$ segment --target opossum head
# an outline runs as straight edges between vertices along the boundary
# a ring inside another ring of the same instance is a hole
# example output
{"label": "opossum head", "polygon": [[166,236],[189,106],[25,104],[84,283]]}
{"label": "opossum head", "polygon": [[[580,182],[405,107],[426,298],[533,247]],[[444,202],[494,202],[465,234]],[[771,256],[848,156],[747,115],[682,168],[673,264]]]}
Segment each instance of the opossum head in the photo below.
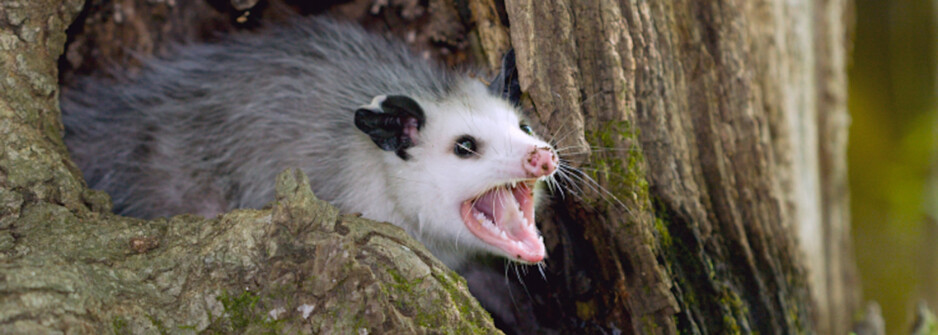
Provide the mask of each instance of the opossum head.
{"label": "opossum head", "polygon": [[471,251],[488,251],[523,263],[536,263],[544,259],[546,253],[543,241],[535,224],[535,186],[537,181],[553,176],[558,164],[558,156],[550,145],[536,136],[513,104],[474,80],[465,80],[450,94],[437,100],[401,95],[375,97],[374,101],[356,112],[356,124],[384,153],[388,168],[389,192],[395,207],[408,217],[405,227],[439,257],[452,266]]}

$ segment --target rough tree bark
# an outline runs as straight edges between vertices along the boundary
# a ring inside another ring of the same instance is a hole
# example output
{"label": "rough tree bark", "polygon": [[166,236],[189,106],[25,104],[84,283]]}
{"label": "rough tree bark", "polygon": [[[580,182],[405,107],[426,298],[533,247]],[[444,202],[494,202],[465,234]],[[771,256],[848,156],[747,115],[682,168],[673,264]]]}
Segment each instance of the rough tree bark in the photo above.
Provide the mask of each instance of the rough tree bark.
{"label": "rough tree bark", "polygon": [[[574,183],[539,216],[550,254],[543,279],[535,270],[522,277],[526,297],[514,302],[516,316],[529,318],[526,330],[505,324],[507,331],[659,333],[845,333],[857,301],[847,214],[844,155],[847,119],[845,106],[846,0],[801,1],[505,0],[431,0],[422,10],[418,1],[397,1],[408,29],[420,28],[416,40],[450,47],[436,54],[454,63],[472,54],[491,67],[510,46],[516,49],[525,109],[555,140],[569,162],[598,184]],[[421,332],[434,330],[495,332],[492,321],[468,295],[462,281],[396,228],[337,214],[310,195],[302,177],[291,172],[278,179],[278,199],[270,209],[236,211],[211,221],[188,216],[147,222],[110,215],[107,197],[85,188],[62,143],[57,111],[56,59],[63,51],[65,29],[82,7],[81,0],[0,2],[0,69],[4,74],[0,102],[0,332],[27,332],[56,329],[80,332],[322,331]],[[89,19],[97,33],[128,44],[122,48],[88,47],[96,42],[84,38],[62,66],[80,71],[97,57],[119,61],[126,50],[156,51],[164,35],[199,36],[206,25],[224,30],[245,22],[190,8],[205,3],[121,0],[123,11]],[[114,14],[126,14],[127,5],[165,8],[158,20],[133,21],[137,34],[124,35]],[[242,18],[258,1],[232,1],[233,17]],[[339,10],[372,9],[372,1],[356,1]],[[225,1],[207,1],[217,10]]]}
{"label": "rough tree bark", "polygon": [[566,148],[578,148],[583,155],[570,154],[606,191],[566,199],[555,206],[555,220],[544,223],[551,249],[549,280],[567,287],[534,292],[534,300],[554,302],[559,315],[574,315],[602,328],[619,328],[641,333],[723,333],[730,332],[789,333],[810,332],[846,334],[859,299],[850,242],[845,161],[846,129],[845,73],[849,14],[848,1],[505,1],[512,45],[518,52],[521,87],[527,93],[536,116]]}

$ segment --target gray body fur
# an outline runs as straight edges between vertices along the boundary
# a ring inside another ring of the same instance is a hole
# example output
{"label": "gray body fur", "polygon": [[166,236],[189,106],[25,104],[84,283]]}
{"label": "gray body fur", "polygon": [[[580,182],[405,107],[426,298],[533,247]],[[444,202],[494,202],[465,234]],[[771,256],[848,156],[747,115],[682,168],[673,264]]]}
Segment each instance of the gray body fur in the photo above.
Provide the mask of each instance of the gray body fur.
{"label": "gray body fur", "polygon": [[89,78],[63,90],[62,106],[67,145],[92,188],[105,190],[112,196],[117,214],[148,218],[194,212],[208,217],[234,208],[256,208],[272,201],[275,175],[287,168],[300,167],[310,178],[316,195],[328,201],[363,201],[361,189],[380,198],[393,183],[383,178],[385,169],[374,144],[354,127],[352,116],[356,108],[383,94],[414,94],[427,98],[443,98],[459,80],[454,75],[422,60],[401,43],[368,33],[356,26],[324,18],[303,19],[289,26],[273,28],[261,35],[235,35],[219,43],[180,47],[171,60],[150,60],[139,77],[117,83]]}
{"label": "gray body fur", "polygon": [[[504,98],[505,87],[499,79],[490,87],[468,76],[445,71],[409,51],[406,45],[364,31],[359,27],[325,18],[310,18],[258,34],[236,34],[219,43],[181,46],[171,58],[148,61],[139,76],[114,80],[86,78],[62,90],[62,101],[65,141],[90,186],[110,193],[118,214],[147,218],[192,213],[209,217],[236,208],[258,208],[273,200],[275,175],[288,168],[301,168],[309,177],[314,194],[347,212],[360,212],[367,218],[395,223],[425,244],[436,256],[455,269],[473,252],[485,251],[521,261],[539,262],[545,254],[543,242],[534,224],[533,199],[516,190],[532,189],[535,178],[548,178],[557,159],[551,147],[525,126],[515,106]],[[405,130],[409,141],[393,152],[368,136],[383,136],[381,131],[367,133],[358,128],[374,126]],[[394,114],[393,109],[422,110],[409,126],[381,119]],[[466,137],[474,139],[471,155],[462,153]],[[359,110],[366,117],[377,117],[358,124]],[[488,228],[476,217],[489,215]],[[485,195],[492,203],[477,203]]]}

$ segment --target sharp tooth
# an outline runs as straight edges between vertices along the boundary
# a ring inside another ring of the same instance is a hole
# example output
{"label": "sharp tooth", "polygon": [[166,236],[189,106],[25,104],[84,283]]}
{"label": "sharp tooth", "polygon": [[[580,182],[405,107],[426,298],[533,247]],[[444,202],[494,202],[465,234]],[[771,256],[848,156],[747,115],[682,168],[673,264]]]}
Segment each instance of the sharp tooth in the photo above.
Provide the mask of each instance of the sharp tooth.
{"label": "sharp tooth", "polygon": [[491,221],[486,219],[483,225],[488,230],[496,234],[500,231],[496,225]]}
{"label": "sharp tooth", "polygon": [[539,236],[539,240],[542,245],[544,242],[543,236],[541,236],[543,235]]}

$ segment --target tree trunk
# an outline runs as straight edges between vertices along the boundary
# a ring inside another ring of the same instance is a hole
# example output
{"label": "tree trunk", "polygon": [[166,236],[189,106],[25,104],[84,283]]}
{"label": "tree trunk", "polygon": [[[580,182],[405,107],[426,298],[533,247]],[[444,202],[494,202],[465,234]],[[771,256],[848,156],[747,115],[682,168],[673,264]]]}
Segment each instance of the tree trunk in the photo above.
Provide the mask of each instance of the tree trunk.
{"label": "tree trunk", "polygon": [[[728,334],[846,333],[858,300],[850,242],[845,179],[847,0],[799,1],[606,1],[431,0],[422,11],[420,2],[392,1],[401,17],[429,18],[398,21],[419,32],[417,42],[446,45],[433,51],[451,63],[473,56],[492,67],[508,48],[515,48],[525,109],[557,143],[564,159],[584,172],[567,172],[567,188],[538,216],[550,252],[545,273],[519,274],[525,297],[509,301],[520,323],[497,320],[506,331]],[[278,199],[271,209],[235,211],[213,221],[187,216],[147,222],[110,215],[107,197],[85,188],[62,143],[57,111],[56,58],[64,51],[65,29],[82,7],[82,1],[45,0],[0,2],[0,69],[6,74],[0,98],[0,275],[2,333],[59,329],[80,332],[322,331],[351,332],[497,331],[458,278],[397,228],[340,215],[312,197],[302,176],[287,172],[278,181]],[[235,30],[247,15],[256,2],[233,1],[227,17],[186,6],[206,6],[201,1],[165,2],[123,0],[123,10],[85,9],[85,35],[75,33],[63,68],[78,72],[101,66],[93,55],[119,62],[127,50],[157,51],[169,36],[200,36],[207,25]],[[355,1],[332,12],[371,10],[377,2]],[[159,19],[145,19],[145,6],[167,8]],[[136,4],[136,16],[126,17],[128,4]]]}
{"label": "tree trunk", "polygon": [[582,169],[602,186],[600,191],[558,201],[553,222],[546,222],[550,245],[549,281],[565,288],[533,293],[534,300],[555,302],[559,314],[576,316],[602,328],[618,328],[640,333],[698,333],[757,332],[765,334],[807,332],[846,334],[859,299],[849,229],[845,157],[847,122],[845,91],[848,7],[846,1],[550,1],[505,1],[512,45],[517,50],[522,90],[528,93],[535,117],[550,128],[562,147],[580,149],[568,158],[582,164]]}

